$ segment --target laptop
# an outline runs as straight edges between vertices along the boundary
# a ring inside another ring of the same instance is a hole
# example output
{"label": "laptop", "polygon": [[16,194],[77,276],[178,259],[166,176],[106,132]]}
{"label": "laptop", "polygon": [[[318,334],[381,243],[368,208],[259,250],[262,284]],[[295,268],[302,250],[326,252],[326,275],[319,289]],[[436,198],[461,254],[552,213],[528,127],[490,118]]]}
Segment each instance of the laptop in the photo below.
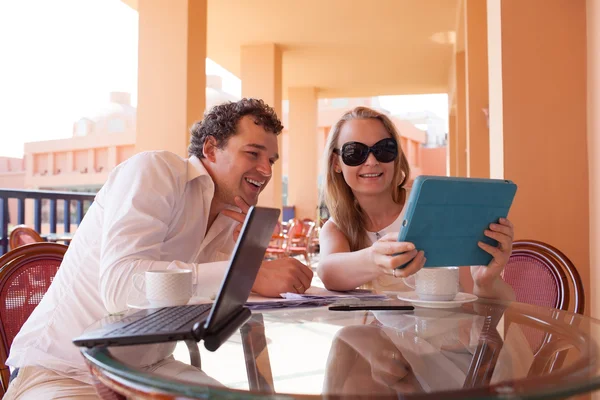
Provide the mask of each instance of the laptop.
{"label": "laptop", "polygon": [[250,310],[244,306],[250,294],[280,213],[278,209],[259,207],[251,207],[248,212],[226,274],[223,280],[214,304],[185,305],[141,310],[117,322],[83,334],[72,340],[74,344],[81,347],[137,345],[184,340],[203,341],[207,350],[215,351],[252,316]]}

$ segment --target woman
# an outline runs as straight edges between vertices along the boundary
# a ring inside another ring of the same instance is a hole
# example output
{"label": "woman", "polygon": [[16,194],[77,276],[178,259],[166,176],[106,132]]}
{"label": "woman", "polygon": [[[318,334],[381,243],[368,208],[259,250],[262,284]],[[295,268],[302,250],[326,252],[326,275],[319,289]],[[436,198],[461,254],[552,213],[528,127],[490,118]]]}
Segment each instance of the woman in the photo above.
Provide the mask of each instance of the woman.
{"label": "woman", "polygon": [[[408,162],[400,146],[399,134],[391,121],[386,115],[365,107],[357,107],[343,115],[331,130],[325,150],[325,178],[322,196],[332,217],[323,227],[320,234],[321,257],[317,273],[328,290],[347,291],[366,284],[372,284],[376,290],[408,290],[401,279],[419,271],[425,263],[424,253],[407,242],[396,242],[408,193],[405,187],[410,173]],[[462,290],[473,292],[480,297],[514,299],[514,291],[499,277],[511,254],[513,237],[513,227],[509,220],[502,219],[497,223],[491,224],[485,235],[498,241],[499,245],[494,247],[479,241],[479,246],[494,257],[488,266],[473,266],[469,275],[468,269],[460,268]],[[395,267],[410,262],[404,269],[395,270]]]}

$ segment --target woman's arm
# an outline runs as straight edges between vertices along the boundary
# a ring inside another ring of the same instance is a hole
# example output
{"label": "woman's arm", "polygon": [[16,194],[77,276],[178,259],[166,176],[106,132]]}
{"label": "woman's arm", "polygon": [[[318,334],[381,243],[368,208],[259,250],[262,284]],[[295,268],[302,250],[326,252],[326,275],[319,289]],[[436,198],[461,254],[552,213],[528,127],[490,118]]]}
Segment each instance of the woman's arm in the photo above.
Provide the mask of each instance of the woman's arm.
{"label": "woman's arm", "polygon": [[320,278],[327,289],[341,291],[351,290],[378,277],[380,273],[379,269],[371,260],[369,248],[353,252],[350,251],[349,243],[345,236],[337,227],[333,221],[329,220],[324,225],[321,230],[319,238],[320,248],[320,258],[317,273]]}
{"label": "woman's arm", "polygon": [[395,276],[399,278],[408,276],[419,270],[424,263],[424,257],[422,252],[417,252],[411,243],[396,241],[397,234],[388,234],[375,243],[370,247],[356,251],[350,251],[349,243],[345,236],[331,219],[323,227],[320,234],[320,259],[317,273],[328,290],[344,291],[351,290],[374,279],[383,274],[392,275],[395,268],[409,261],[413,260],[408,266],[401,270],[397,270]]}

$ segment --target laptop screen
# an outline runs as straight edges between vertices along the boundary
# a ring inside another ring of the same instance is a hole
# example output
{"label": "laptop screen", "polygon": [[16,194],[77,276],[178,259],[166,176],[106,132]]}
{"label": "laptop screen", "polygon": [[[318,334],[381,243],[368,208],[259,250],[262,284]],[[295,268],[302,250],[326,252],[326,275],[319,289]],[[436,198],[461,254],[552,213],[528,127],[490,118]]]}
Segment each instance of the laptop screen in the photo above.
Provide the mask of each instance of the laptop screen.
{"label": "laptop screen", "polygon": [[231,261],[205,326],[206,330],[218,329],[220,323],[226,323],[229,318],[246,303],[263,260],[266,249],[270,241],[280,213],[279,209],[259,207],[250,207],[247,216],[237,241]]}

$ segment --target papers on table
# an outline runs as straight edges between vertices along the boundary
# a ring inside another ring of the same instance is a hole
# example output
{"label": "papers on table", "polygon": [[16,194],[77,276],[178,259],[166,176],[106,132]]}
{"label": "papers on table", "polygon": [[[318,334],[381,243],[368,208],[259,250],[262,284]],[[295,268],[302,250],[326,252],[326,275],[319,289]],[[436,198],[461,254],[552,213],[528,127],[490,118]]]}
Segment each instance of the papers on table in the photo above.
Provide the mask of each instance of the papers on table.
{"label": "papers on table", "polygon": [[268,298],[252,294],[246,304],[250,309],[255,310],[294,307],[321,306],[329,304],[339,300],[346,299],[377,300],[382,300],[388,297],[382,294],[375,294],[370,291],[358,289],[344,292],[329,291],[323,288],[315,287],[311,287],[304,294],[292,293],[282,293],[280,298]]}

